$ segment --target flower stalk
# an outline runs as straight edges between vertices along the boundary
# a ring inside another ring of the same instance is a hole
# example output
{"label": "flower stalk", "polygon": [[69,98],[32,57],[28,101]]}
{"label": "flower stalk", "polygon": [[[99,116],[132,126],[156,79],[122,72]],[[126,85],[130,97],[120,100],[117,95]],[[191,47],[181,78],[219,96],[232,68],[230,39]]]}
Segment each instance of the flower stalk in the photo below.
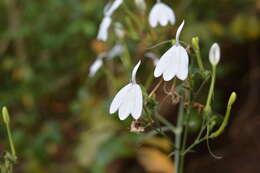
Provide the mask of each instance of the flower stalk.
{"label": "flower stalk", "polygon": [[183,128],[183,117],[184,107],[183,100],[181,97],[179,105],[179,110],[177,119],[177,123],[175,131],[175,152],[174,156],[175,168],[175,173],[182,173],[182,164],[183,160],[182,158],[183,156],[180,150],[181,150],[181,144]]}
{"label": "flower stalk", "polygon": [[203,72],[205,71],[201,56],[199,42],[199,38],[197,37],[193,37],[192,40],[192,44],[194,52],[195,52],[196,58],[200,71]]}
{"label": "flower stalk", "polygon": [[214,64],[212,67],[212,74],[210,87],[209,92],[207,98],[207,100],[206,105],[204,109],[204,112],[207,116],[211,111],[211,103],[214,90],[214,88],[216,77],[216,67]]}
{"label": "flower stalk", "polygon": [[10,127],[10,120],[8,111],[6,107],[3,107],[2,112],[3,120],[6,126],[8,138],[11,151],[13,157],[16,158],[16,151],[14,145],[13,139],[12,137],[12,133]]}

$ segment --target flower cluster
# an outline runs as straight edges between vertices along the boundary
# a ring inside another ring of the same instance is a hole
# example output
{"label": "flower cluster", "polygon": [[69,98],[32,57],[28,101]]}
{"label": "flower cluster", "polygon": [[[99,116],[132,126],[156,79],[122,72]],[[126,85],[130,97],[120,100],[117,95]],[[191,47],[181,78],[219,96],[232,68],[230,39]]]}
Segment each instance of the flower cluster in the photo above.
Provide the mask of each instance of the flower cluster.
{"label": "flower cluster", "polygon": [[[154,77],[158,77],[163,75],[163,80],[168,81],[172,79],[176,76],[179,80],[185,80],[188,75],[188,67],[189,59],[188,54],[185,48],[181,46],[179,38],[182,29],[184,25],[184,20],[179,27],[176,34],[176,43],[167,51],[163,54],[159,61],[156,65],[154,72]],[[116,95],[111,104],[109,113],[112,114],[119,110],[119,119],[122,120],[126,119],[130,114],[135,119],[139,119],[141,115],[142,111],[143,104],[142,93],[140,86],[136,82],[136,73],[139,67],[141,62],[139,61],[137,65],[133,68],[132,77],[131,83],[122,88]],[[215,43],[210,50],[209,57],[211,64],[215,66],[219,62],[220,56],[220,49],[217,43]]]}
{"label": "flower cluster", "polygon": [[[189,65],[189,56],[187,51],[182,45],[180,39],[180,35],[184,26],[185,22],[183,21],[178,28],[176,34],[174,43],[159,59],[155,54],[151,52],[146,53],[145,57],[152,59],[155,67],[154,74],[153,72],[155,78],[162,77],[164,81],[169,81],[176,77],[178,79],[181,81],[185,81],[188,77]],[[137,71],[141,64],[140,60],[133,69],[131,82],[119,90],[119,91],[114,98],[110,106],[109,113],[113,114],[118,111],[120,120],[124,120],[130,115],[136,120],[140,118],[142,114],[143,104],[143,97],[142,90],[140,86],[136,81],[136,75]],[[175,15],[172,9],[164,3],[159,0],[157,0],[150,12],[148,18],[149,23],[152,28],[159,26],[157,25],[165,26],[169,24],[175,24]],[[102,20],[97,38],[101,40],[106,41],[107,40],[108,30],[111,23],[111,16],[116,9],[123,3],[123,0],[115,0],[112,4],[110,3],[105,7],[104,14],[104,19]],[[118,44],[111,51],[100,54],[97,59],[93,64],[90,69],[89,77],[92,77],[96,72],[103,64],[103,59],[107,56],[109,60],[116,56],[119,56],[123,51],[122,45]],[[220,59],[220,48],[216,42],[211,48],[209,54],[209,60],[213,67],[217,65]],[[117,22],[116,24],[115,33],[119,33],[117,37],[123,37],[124,33],[121,24]],[[146,6],[145,1],[141,0],[135,0],[136,5],[139,6],[139,10],[145,10]]]}

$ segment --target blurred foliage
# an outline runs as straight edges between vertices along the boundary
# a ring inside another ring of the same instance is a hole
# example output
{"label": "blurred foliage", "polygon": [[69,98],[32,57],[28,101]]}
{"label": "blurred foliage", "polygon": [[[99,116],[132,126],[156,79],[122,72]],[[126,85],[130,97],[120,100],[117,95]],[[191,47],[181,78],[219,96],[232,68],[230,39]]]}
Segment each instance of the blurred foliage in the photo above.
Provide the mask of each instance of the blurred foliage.
{"label": "blurred foliage", "polygon": [[[74,0],[2,0],[0,4],[0,77],[1,81],[0,90],[0,106],[7,105],[13,116],[13,132],[19,160],[17,166],[17,172],[36,173],[49,172],[84,172],[88,170],[92,172],[103,172],[113,160],[123,157],[136,157],[135,144],[137,136],[129,134],[130,120],[118,123],[116,116],[108,116],[108,108],[112,94],[120,87],[128,81],[129,69],[132,61],[135,61],[143,55],[145,48],[174,37],[176,26],[161,27],[153,31],[143,30],[147,24],[147,15],[154,2],[149,1],[145,16],[141,16],[134,4],[129,0],[125,0],[126,6],[135,14],[134,18],[130,16],[124,5],[113,15],[114,21],[123,21],[123,26],[127,31],[124,44],[129,47],[129,62],[123,60],[126,55],[122,55],[121,59],[128,68],[124,68],[121,64],[114,68],[119,61],[105,63],[105,67],[91,80],[87,76],[89,65],[94,61],[97,54],[113,46],[115,38],[111,28],[111,39],[106,45],[95,40],[99,24],[103,16],[103,11],[106,1]],[[190,0],[164,0],[175,9],[178,23],[184,18],[187,24],[182,35],[183,40],[187,41],[197,35],[201,39],[204,58],[207,58],[207,51],[213,40],[219,40],[220,45],[225,45],[225,41],[234,42],[245,44],[260,38],[260,22],[259,18],[260,2],[256,0],[218,0],[220,1],[198,0],[194,1]],[[0,127],[1,142],[0,147],[2,152],[6,150],[3,140],[7,143],[2,122]],[[150,67],[146,66],[140,80],[144,81],[153,68],[151,64]],[[135,33],[131,27],[134,22],[139,28],[141,32]],[[142,32],[151,32],[151,38],[142,38]],[[109,75],[111,68],[116,77]]]}

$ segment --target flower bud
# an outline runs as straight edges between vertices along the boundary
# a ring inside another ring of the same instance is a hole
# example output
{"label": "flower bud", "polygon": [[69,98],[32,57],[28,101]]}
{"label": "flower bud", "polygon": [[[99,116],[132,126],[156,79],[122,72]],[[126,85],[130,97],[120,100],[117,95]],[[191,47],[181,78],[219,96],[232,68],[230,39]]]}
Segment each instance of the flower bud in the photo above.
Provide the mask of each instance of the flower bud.
{"label": "flower bud", "polygon": [[237,94],[234,92],[233,91],[229,99],[228,104],[228,105],[232,105],[235,101],[237,97]]}
{"label": "flower bud", "polygon": [[215,66],[219,63],[220,57],[220,48],[218,44],[216,43],[215,43],[211,46],[209,54],[209,60],[212,65]]}
{"label": "flower bud", "polygon": [[115,25],[114,29],[116,36],[120,38],[121,39],[124,37],[125,33],[124,29],[122,24],[118,22],[115,22],[114,27]]}
{"label": "flower bud", "polygon": [[144,13],[146,9],[146,5],[145,0],[135,0],[135,4],[139,10],[143,13]]}
{"label": "flower bud", "polygon": [[3,119],[4,123],[8,124],[10,120],[9,118],[9,114],[7,108],[5,107],[3,107],[2,110]]}
{"label": "flower bud", "polygon": [[193,37],[192,40],[192,44],[195,50],[198,50],[199,48],[199,38],[197,37]]}

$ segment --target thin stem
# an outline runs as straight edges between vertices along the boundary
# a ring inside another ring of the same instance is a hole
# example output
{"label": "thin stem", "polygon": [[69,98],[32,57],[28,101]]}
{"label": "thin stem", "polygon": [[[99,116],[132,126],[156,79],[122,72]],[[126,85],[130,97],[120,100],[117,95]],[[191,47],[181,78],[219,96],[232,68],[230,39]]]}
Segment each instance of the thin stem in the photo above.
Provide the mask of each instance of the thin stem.
{"label": "thin stem", "polygon": [[177,125],[175,135],[175,147],[176,145],[175,151],[176,151],[174,155],[175,155],[174,162],[175,160],[175,173],[182,173],[181,167],[182,163],[180,163],[184,160],[182,158],[183,156],[180,151],[181,147],[181,140],[182,134],[183,128],[182,130],[183,120],[183,113],[184,107],[183,102],[183,98],[181,98],[180,101],[179,105],[179,109],[177,121]]}
{"label": "thin stem", "polygon": [[148,96],[149,97],[151,97],[157,90],[160,86],[163,81],[161,78],[159,82],[150,93]]}
{"label": "thin stem", "polygon": [[16,159],[16,153],[13,141],[12,136],[12,134],[10,128],[10,124],[8,123],[6,123],[6,125],[8,137],[9,142],[12,154]]}
{"label": "thin stem", "polygon": [[206,140],[207,138],[207,136],[204,137],[199,140],[195,140],[195,142],[188,147],[185,151],[183,151],[182,155],[184,155],[188,153],[191,149],[200,143]]}
{"label": "thin stem", "polygon": [[206,105],[204,109],[204,111],[207,115],[210,111],[211,113],[211,102],[213,94],[215,82],[216,76],[216,66],[212,66],[212,74],[210,87],[207,99]]}
{"label": "thin stem", "polygon": [[176,127],[163,117],[158,114],[157,113],[156,117],[159,121],[168,127],[169,127],[172,132],[176,134],[177,129],[176,128]]}
{"label": "thin stem", "polygon": [[204,72],[205,71],[202,61],[201,54],[199,49],[196,49],[195,52],[198,65],[200,69],[200,71]]}

